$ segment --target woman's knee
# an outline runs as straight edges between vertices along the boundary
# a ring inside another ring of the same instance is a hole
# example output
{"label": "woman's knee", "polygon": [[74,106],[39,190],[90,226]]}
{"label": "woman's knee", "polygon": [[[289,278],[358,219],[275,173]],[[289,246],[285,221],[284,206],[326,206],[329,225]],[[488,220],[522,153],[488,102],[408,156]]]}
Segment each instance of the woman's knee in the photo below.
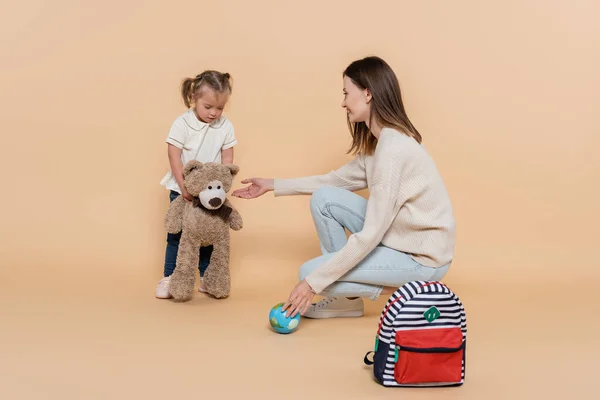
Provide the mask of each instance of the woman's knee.
{"label": "woman's knee", "polygon": [[449,270],[451,263],[449,263],[441,267],[435,268],[430,280],[435,281],[440,281],[445,277]]}
{"label": "woman's knee", "polygon": [[311,266],[310,265],[310,261],[307,262],[306,262],[299,268],[298,275],[299,281],[301,281],[305,279],[310,273],[312,270]]}
{"label": "woman's knee", "polygon": [[307,261],[299,268],[299,273],[298,271],[300,281],[303,280],[313,271],[320,265],[323,263],[325,256],[321,256]]}
{"label": "woman's knee", "polygon": [[320,188],[313,192],[310,199],[310,207],[312,212],[320,211],[324,209],[329,202],[341,193],[345,189],[329,186],[320,187]]}

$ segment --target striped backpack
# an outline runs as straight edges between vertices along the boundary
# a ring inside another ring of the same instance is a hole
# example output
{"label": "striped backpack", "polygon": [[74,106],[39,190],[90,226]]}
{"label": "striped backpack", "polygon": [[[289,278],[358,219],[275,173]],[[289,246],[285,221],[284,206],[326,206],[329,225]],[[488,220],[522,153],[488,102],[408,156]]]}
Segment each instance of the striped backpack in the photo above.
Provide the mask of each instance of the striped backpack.
{"label": "striped backpack", "polygon": [[[403,285],[390,296],[381,314],[375,342],[374,351],[368,351],[364,358],[364,363],[373,366],[373,374],[378,383],[386,387],[424,387],[459,386],[464,384],[466,360],[466,335],[467,331],[465,310],[460,300],[447,286],[440,282],[412,281]],[[373,354],[373,358],[369,361],[369,354]]]}

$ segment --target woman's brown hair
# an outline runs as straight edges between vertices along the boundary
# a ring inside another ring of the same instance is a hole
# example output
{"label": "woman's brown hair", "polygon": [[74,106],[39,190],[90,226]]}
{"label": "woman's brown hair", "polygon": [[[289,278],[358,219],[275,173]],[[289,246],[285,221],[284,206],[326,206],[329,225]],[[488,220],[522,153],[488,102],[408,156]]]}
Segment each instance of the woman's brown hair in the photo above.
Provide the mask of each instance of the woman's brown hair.
{"label": "woman's brown hair", "polygon": [[[371,110],[369,118],[369,127],[374,119],[382,128],[386,127],[395,129],[415,139],[418,143],[422,143],[422,137],[407,116],[403,103],[399,83],[395,73],[385,61],[375,56],[370,56],[352,62],[342,74],[352,80],[361,90],[368,89],[372,96]],[[352,146],[347,153],[363,153],[369,155],[374,153],[377,140],[370,132],[369,128],[365,122],[351,123],[347,121],[352,137]]]}
{"label": "woman's brown hair", "polygon": [[201,91],[204,86],[208,86],[217,93],[226,93],[231,94],[232,90],[231,77],[229,73],[223,73],[212,70],[207,70],[198,75],[194,78],[188,78],[184,79],[181,85],[181,95],[185,105],[189,108],[194,102],[193,96]]}

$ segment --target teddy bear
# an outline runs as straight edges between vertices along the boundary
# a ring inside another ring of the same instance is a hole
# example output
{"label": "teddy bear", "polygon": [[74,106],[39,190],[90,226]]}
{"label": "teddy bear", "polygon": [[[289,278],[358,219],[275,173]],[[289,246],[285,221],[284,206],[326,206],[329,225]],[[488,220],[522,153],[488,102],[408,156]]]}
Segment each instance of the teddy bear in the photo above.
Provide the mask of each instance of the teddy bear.
{"label": "teddy bear", "polygon": [[191,298],[195,283],[195,271],[199,262],[199,250],[201,246],[213,245],[210,264],[203,277],[207,293],[218,299],[229,297],[230,287],[230,229],[237,231],[242,229],[243,223],[241,216],[226,197],[231,187],[234,176],[239,172],[239,167],[233,164],[207,163],[191,160],[183,167],[184,186],[193,198],[191,202],[180,196],[170,203],[164,220],[166,229],[169,233],[176,234],[181,232],[181,236],[175,270],[170,278],[169,291],[174,301],[185,301]]}

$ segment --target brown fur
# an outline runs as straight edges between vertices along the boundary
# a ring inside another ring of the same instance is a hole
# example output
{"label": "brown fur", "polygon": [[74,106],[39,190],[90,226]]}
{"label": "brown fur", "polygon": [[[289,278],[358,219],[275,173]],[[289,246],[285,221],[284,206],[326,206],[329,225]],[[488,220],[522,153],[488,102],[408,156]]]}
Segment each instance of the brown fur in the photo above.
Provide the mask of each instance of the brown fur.
{"label": "brown fur", "polygon": [[189,193],[195,197],[193,202],[188,202],[181,196],[177,197],[170,205],[165,217],[165,227],[169,233],[175,233],[182,232],[175,270],[171,277],[169,285],[169,291],[175,300],[182,301],[189,300],[193,293],[195,282],[195,271],[199,262],[199,250],[201,246],[214,245],[210,264],[204,276],[204,282],[207,292],[216,298],[225,298],[229,296],[230,288],[230,229],[237,231],[243,228],[243,222],[241,216],[227,198],[219,209],[213,210],[206,209],[199,201],[198,194],[208,186],[209,182],[217,180],[221,182],[225,193],[229,192],[234,177],[240,170],[236,165],[225,165],[218,163],[207,163],[203,164],[197,161],[190,161],[184,168],[184,184]]}

